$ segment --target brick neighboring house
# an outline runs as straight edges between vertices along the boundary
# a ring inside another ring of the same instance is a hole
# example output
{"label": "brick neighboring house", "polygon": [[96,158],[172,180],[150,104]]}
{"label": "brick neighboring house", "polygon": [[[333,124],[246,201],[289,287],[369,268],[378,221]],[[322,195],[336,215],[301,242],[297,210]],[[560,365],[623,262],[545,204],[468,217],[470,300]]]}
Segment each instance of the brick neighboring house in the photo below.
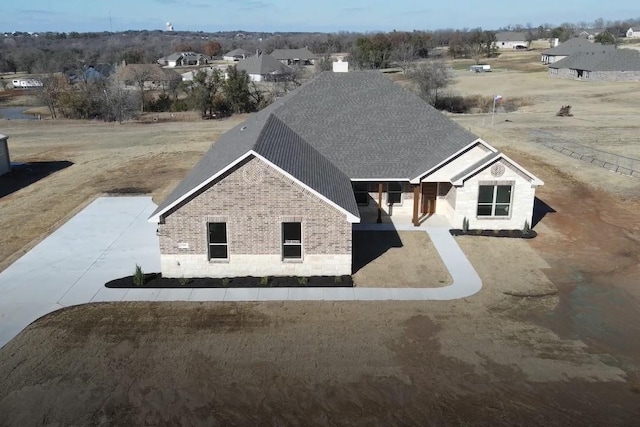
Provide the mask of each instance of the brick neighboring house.
{"label": "brick neighboring house", "polygon": [[294,275],[339,275],[352,273],[352,223],[379,222],[384,215],[417,226],[432,214],[443,215],[454,227],[461,227],[466,218],[471,228],[496,229],[522,229],[526,221],[531,225],[536,187],[544,184],[539,179],[484,141],[463,128],[413,94],[378,72],[325,73],[281,98],[223,135],[150,217],[148,221],[157,223],[160,243],[162,274],[167,277],[214,277]]}
{"label": "brick neighboring house", "polygon": [[543,51],[541,55],[541,60],[543,64],[550,64],[566,58],[576,53],[582,52],[585,53],[606,52],[616,50],[615,46],[609,45],[605,45],[598,43],[592,42],[585,38],[581,38],[573,38],[550,49]]}
{"label": "brick neighboring house", "polygon": [[640,52],[629,49],[616,49],[611,51],[586,53],[582,52],[576,53],[566,58],[549,65],[549,76],[555,78],[575,79],[586,81],[640,81]]}
{"label": "brick neighboring house", "polygon": [[296,49],[275,49],[270,55],[279,61],[286,65],[313,65],[317,57],[318,56],[314,54],[306,47],[302,48]]}

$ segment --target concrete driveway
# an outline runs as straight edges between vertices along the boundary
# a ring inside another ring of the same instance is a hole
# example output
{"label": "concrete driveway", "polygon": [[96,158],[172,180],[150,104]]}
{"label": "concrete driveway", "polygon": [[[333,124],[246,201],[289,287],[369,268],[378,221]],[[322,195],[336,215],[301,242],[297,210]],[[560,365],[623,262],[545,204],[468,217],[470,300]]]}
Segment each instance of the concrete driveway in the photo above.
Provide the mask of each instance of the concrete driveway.
{"label": "concrete driveway", "polygon": [[160,257],[156,226],[146,221],[156,207],[150,197],[102,197],[97,199],[0,274],[0,348],[28,325],[43,315],[64,307],[93,302],[116,301],[260,301],[283,300],[445,300],[465,298],[481,290],[482,281],[445,227],[424,227],[454,281],[450,286],[437,288],[329,288],[177,289],[110,289],[103,286],[112,279],[132,275],[137,263],[146,272],[160,272]]}

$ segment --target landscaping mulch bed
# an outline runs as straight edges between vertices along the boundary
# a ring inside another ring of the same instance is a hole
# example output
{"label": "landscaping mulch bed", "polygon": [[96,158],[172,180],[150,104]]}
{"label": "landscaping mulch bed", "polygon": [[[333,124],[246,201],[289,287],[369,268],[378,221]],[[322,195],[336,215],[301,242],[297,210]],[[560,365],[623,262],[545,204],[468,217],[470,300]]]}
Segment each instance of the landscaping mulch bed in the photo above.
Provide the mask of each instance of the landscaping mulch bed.
{"label": "landscaping mulch bed", "polygon": [[144,284],[141,286],[134,286],[134,276],[129,276],[113,280],[104,284],[108,288],[268,288],[291,287],[309,288],[310,287],[353,287],[353,282],[352,277],[348,275],[338,276],[325,276],[295,277],[289,276],[281,277],[277,276],[265,278],[257,277],[239,277],[223,279],[219,278],[163,278],[160,273],[144,274]]}
{"label": "landscaping mulch bed", "polygon": [[521,230],[488,230],[472,229],[465,231],[461,229],[450,229],[450,234],[454,236],[473,236],[496,237],[517,238],[526,239],[530,239],[535,238],[538,234],[533,230],[529,230],[526,234]]}

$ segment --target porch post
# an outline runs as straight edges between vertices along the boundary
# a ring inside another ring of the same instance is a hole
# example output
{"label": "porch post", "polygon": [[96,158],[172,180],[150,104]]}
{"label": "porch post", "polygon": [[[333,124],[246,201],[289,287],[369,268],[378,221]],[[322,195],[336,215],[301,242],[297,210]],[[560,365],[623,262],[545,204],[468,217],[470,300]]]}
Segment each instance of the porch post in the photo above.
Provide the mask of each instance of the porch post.
{"label": "porch post", "polygon": [[382,223],[382,203],[383,183],[379,181],[378,186],[378,204],[377,219],[377,223]]}
{"label": "porch post", "polygon": [[417,227],[419,226],[419,221],[418,216],[419,210],[420,184],[414,184],[413,187],[413,195],[414,199],[413,204],[413,225]]}

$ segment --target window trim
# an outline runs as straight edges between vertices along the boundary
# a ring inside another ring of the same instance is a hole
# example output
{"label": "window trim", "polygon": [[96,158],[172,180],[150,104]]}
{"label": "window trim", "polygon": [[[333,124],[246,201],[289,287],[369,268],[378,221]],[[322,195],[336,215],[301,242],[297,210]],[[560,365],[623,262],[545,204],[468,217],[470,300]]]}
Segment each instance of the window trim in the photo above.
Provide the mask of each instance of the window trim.
{"label": "window trim", "polygon": [[[280,237],[281,258],[282,262],[294,263],[298,263],[303,262],[304,258],[304,248],[303,221],[297,221],[283,220],[281,223],[281,239]],[[300,241],[297,243],[291,242],[287,243],[285,240],[285,224],[298,224],[300,228]],[[300,257],[285,257],[284,250],[285,246],[300,246]]]}
{"label": "window trim", "polygon": [[[229,236],[228,223],[225,221],[207,221],[206,225],[207,253],[207,258],[209,262],[227,262],[230,260],[229,241]],[[211,235],[210,232],[210,224],[224,224],[225,230],[225,243],[212,243],[210,240]],[[211,257],[211,246],[226,246],[226,258]]]}
{"label": "window trim", "polygon": [[[482,220],[485,219],[509,219],[512,217],[515,182],[493,182],[491,183],[479,183],[476,201],[476,219]],[[497,187],[510,187],[509,197],[510,196],[509,203],[497,203]],[[492,187],[492,203],[480,203],[480,187]],[[508,215],[495,215],[497,205],[504,206],[508,206]],[[478,209],[481,206],[491,206],[491,215],[478,215]]]}
{"label": "window trim", "polygon": [[[400,194],[400,200],[399,202],[395,202],[394,201],[393,206],[402,206],[404,201],[403,191],[404,187],[404,183],[400,181],[393,181],[387,183],[386,199],[386,202],[387,206],[392,206],[392,205],[389,199],[390,194]],[[398,191],[394,190],[390,190],[390,184],[393,184],[391,183],[395,183],[400,186],[400,190]]]}

